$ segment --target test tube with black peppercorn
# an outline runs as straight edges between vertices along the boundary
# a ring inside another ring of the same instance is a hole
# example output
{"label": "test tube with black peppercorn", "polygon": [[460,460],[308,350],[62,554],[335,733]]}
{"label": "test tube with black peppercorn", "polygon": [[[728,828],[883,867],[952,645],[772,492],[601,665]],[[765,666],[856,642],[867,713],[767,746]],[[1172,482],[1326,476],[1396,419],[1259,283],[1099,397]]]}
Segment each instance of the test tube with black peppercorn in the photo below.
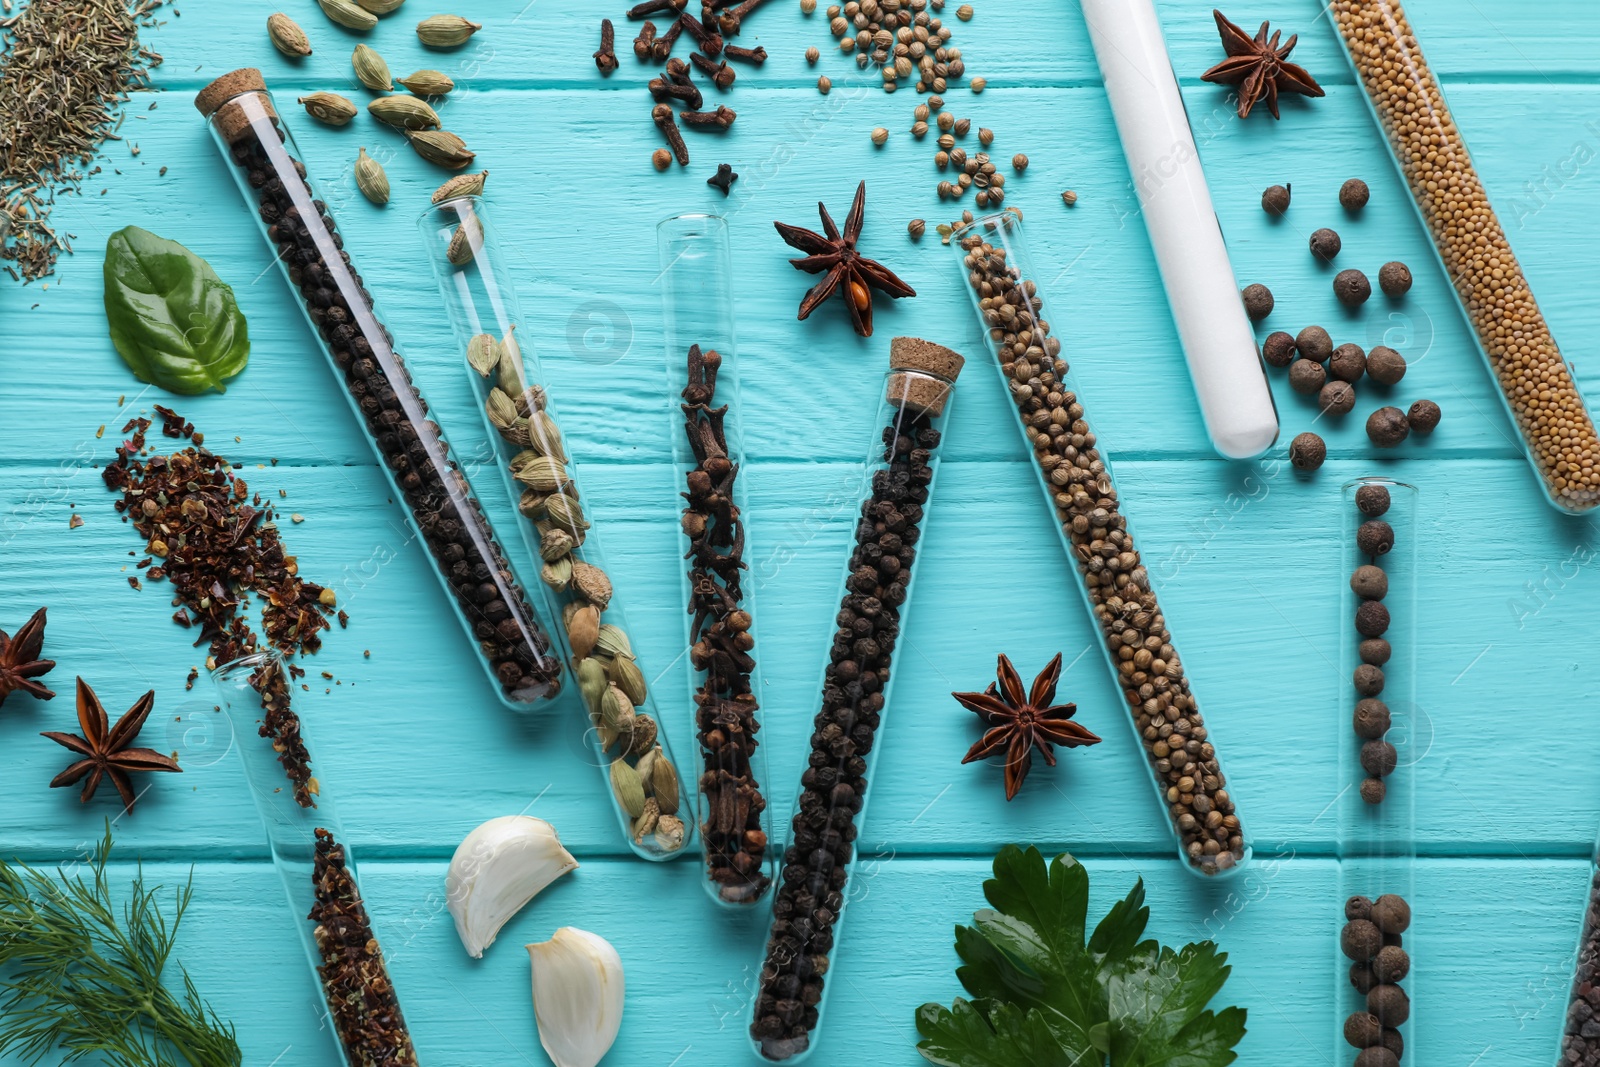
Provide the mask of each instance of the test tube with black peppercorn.
{"label": "test tube with black peppercorn", "polygon": [[752,591],[747,582],[750,548],[747,536],[733,298],[738,289],[725,219],[697,212],[665,219],[657,227],[676,483],[683,506],[680,520],[691,693],[700,757],[698,785],[700,833],[706,868],[705,888],[717,903],[735,908],[760,902],[773,882],[775,854],[770,814],[763,790],[768,783],[765,749],[759,741],[761,684]]}
{"label": "test tube with black peppercorn", "polygon": [[890,695],[892,660],[904,622],[918,545],[938,465],[939,448],[963,357],[948,349],[919,339],[900,337],[891,342],[891,368],[867,463],[868,477],[823,680],[822,695],[774,900],[774,915],[752,1009],[750,1036],[757,1053],[770,1060],[793,1061],[810,1051],[832,982],[827,976],[855,866],[858,825],[879,748],[877,738]]}
{"label": "test tube with black peppercorn", "polygon": [[[692,828],[686,822],[685,791],[645,673],[638,665],[617,590],[604,566],[589,500],[579,495],[579,474],[553,410],[532,340],[528,334],[491,209],[479,195],[461,191],[462,179],[451,179],[434,196],[439,201],[418,219],[424,245],[457,339],[457,360],[474,393],[508,506],[520,513],[514,520],[529,568],[537,570],[548,616],[562,621],[554,632],[577,682],[578,697],[587,709],[582,721],[625,840],[639,857],[660,861],[681,855]],[[468,179],[481,188],[480,175]]]}
{"label": "test tube with black peppercorn", "polygon": [[554,696],[560,686],[560,664],[477,499],[416,387],[347,251],[326,206],[309,184],[303,163],[258,70],[244,68],[217,79],[199,93],[195,104],[209,120],[213,138],[234,169],[235,178],[292,287],[298,292],[315,334],[396,494],[403,500],[453,606],[504,702],[517,707]]}
{"label": "test tube with black peppercorn", "polygon": [[1600,1067],[1600,841],[1597,841],[1586,886],[1583,922],[1576,952],[1569,1001],[1566,1011],[1557,1063],[1558,1067]]}
{"label": "test tube with black peppercorn", "polygon": [[1237,870],[1251,854],[1211,733],[1200,712],[1148,574],[1130,532],[1117,489],[1058,340],[1051,331],[1023,243],[1020,217],[1010,209],[963,225],[953,233],[960,266],[1054,514],[1081,593],[1103,639],[1108,665],[1125,699],[1157,791],[1167,811],[1182,856],[1192,872],[1213,876]]}

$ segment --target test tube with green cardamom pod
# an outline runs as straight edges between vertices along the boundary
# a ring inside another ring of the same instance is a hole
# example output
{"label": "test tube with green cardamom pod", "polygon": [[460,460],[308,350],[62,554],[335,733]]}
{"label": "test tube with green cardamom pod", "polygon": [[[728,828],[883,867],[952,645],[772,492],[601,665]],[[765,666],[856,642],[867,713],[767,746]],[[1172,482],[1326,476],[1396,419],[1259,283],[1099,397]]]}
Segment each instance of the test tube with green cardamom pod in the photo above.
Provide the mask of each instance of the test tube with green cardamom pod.
{"label": "test tube with green cardamom pod", "polygon": [[1340,500],[1343,535],[1339,629],[1341,634],[1339,775],[1335,805],[1339,883],[1336,947],[1331,945],[1337,1043],[1353,1050],[1379,1049],[1357,1062],[1432,1063],[1433,1053],[1419,1052],[1410,974],[1410,924],[1414,905],[1415,783],[1417,768],[1432,744],[1434,728],[1415,697],[1418,492],[1413,486],[1383,477],[1363,477],[1343,485]]}
{"label": "test tube with green cardamom pod", "polygon": [[1128,713],[1188,871],[1212,877],[1238,871],[1252,852],[1208,726],[1204,721],[1131,532],[1106,456],[1086,415],[1084,400],[1047,320],[1036,271],[1026,252],[1020,214],[1009,208],[942,233],[965,280],[997,370],[1014,405],[1019,428],[1035,463],[1080,592],[1101,637],[1108,667],[1127,703]]}
{"label": "test tube with green cardamom pod", "polygon": [[762,693],[745,513],[745,485],[733,303],[736,286],[726,221],[718,216],[698,213],[670,217],[657,226],[670,404],[669,432],[674,445],[674,494],[682,494],[681,538],[691,693],[700,758],[698,808],[707,891],[720,906],[747,907],[760,901],[772,884],[775,858],[766,796],[767,760],[759,738]]}
{"label": "test tube with green cardamom pod", "polygon": [[554,636],[578,684],[566,700],[582,702],[590,746],[630,848],[643,859],[664,860],[680,856],[693,833],[692,800],[679,772],[646,675],[636,660],[619,598],[606,571],[588,503],[580,494],[577,472],[550,402],[489,209],[481,196],[482,176],[463,176],[443,185],[418,225],[460,348],[461,365],[473,387],[508,497],[522,517],[517,526],[533,564],[539,568],[539,584],[552,617],[561,620]]}

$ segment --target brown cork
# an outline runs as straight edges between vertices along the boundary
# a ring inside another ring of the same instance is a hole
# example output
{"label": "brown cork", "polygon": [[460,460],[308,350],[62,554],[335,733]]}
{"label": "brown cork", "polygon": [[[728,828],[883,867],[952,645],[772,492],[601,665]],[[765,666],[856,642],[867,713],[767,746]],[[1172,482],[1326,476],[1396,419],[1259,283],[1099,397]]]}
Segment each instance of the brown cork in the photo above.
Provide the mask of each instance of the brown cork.
{"label": "brown cork", "polygon": [[918,338],[896,337],[891,340],[890,362],[892,371],[887,384],[887,395],[890,402],[913,408],[934,416],[942,413],[965,362],[962,356],[950,349]]}
{"label": "brown cork", "polygon": [[251,114],[237,101],[246,96],[257,101],[269,116],[276,117],[276,112],[268,95],[262,73],[254,68],[243,68],[220,77],[201,90],[195,100],[196,107],[211,120],[229,144],[236,142],[249,132],[251,127]]}

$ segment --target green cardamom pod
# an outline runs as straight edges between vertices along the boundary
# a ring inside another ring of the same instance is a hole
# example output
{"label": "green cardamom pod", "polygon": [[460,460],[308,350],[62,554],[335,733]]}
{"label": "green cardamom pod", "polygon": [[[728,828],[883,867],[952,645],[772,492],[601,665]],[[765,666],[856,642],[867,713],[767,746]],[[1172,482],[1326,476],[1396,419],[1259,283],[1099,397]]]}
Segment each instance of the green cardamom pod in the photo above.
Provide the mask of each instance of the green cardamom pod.
{"label": "green cardamom pod", "polygon": [[311,55],[312,51],[308,38],[303,29],[287,15],[282,13],[274,13],[267,18],[267,25],[270,41],[279,52],[291,58],[298,58]]}
{"label": "green cardamom pod", "polygon": [[576,536],[576,531],[588,529],[590,524],[586,519],[579,504],[564,493],[559,493],[550,497],[546,503],[546,510],[549,517],[556,525],[571,532]]}
{"label": "green cardamom pod", "polygon": [[510,332],[500,346],[500,357],[496,370],[496,385],[510,397],[521,398],[528,391],[520,357],[520,347],[516,345]]}
{"label": "green cardamom pod", "polygon": [[[549,493],[558,492],[568,484],[565,467],[557,461],[547,458],[541,457],[536,460],[523,463],[513,472],[513,478],[525,485],[540,492]],[[505,395],[496,389],[491,391],[491,397]]]}
{"label": "green cardamom pod", "polygon": [[654,836],[655,847],[663,854],[672,854],[684,846],[687,835],[687,829],[683,821],[676,816],[663,814],[659,817]]}
{"label": "green cardamom pod", "polygon": [[656,799],[661,812],[666,815],[675,814],[679,807],[679,782],[677,773],[672,763],[662,754],[656,758],[652,768],[652,792]]}
{"label": "green cardamom pod", "polygon": [[475,153],[469,151],[460,137],[445,130],[421,130],[417,131],[407,131],[406,135],[414,150],[427,161],[446,168],[458,170],[467,167],[475,158]]}
{"label": "green cardamom pod", "polygon": [[398,81],[400,84],[419,96],[435,96],[447,94],[454,90],[455,84],[449,76],[437,70],[420,70]]}
{"label": "green cardamom pod", "polygon": [[316,0],[324,13],[331,21],[347,28],[361,32],[371,31],[377,24],[377,17],[348,0]]}
{"label": "green cardamom pod", "polygon": [[659,746],[653,746],[637,759],[635,767],[643,782],[653,782],[653,765],[656,759],[661,756],[661,750]]}
{"label": "green cardamom pod", "polygon": [[631,715],[633,706],[622,692],[608,682],[606,691],[601,694],[599,705],[601,721],[619,731],[623,725],[624,715]]}
{"label": "green cardamom pod", "polygon": [[637,713],[635,719],[634,726],[629,736],[627,754],[640,757],[653,750],[659,731],[658,725],[652,717],[643,713]]}
{"label": "green cardamom pod", "polygon": [[393,88],[392,77],[388,66],[379,53],[363,43],[357,45],[352,56],[352,66],[359,81],[367,88],[376,92],[390,92]]}
{"label": "green cardamom pod", "polygon": [[403,4],[405,0],[355,0],[362,8],[376,15],[386,15],[396,10]]}
{"label": "green cardamom pod", "polygon": [[489,171],[457,176],[446,181],[432,194],[432,203],[436,205],[451,200],[481,195]]}
{"label": "green cardamom pod", "polygon": [[635,707],[642,706],[647,698],[648,693],[646,681],[642,672],[631,656],[619,655],[613,658],[608,668],[608,677],[627,697]]}
{"label": "green cardamom pod", "polygon": [[576,673],[579,689],[584,698],[587,709],[598,721],[600,701],[607,689],[608,683],[606,668],[595,658],[587,658],[577,665]]}
{"label": "green cardamom pod", "polygon": [[552,458],[558,460],[564,464],[570,461],[565,451],[560,431],[553,418],[543,411],[538,411],[529,417],[530,429],[530,439],[533,446]]}
{"label": "green cardamom pod", "polygon": [[450,48],[462,45],[476,32],[482,28],[481,24],[472,22],[460,16],[443,14],[426,18],[417,25],[416,32],[422,44],[435,48]]}
{"label": "green cardamom pod", "polygon": [[570,583],[572,572],[572,560],[570,555],[559,559],[545,563],[541,568],[541,579],[546,585],[555,590],[562,591],[566,589]]}
{"label": "green cardamom pod", "polygon": [[355,104],[339,94],[319,91],[296,99],[314,119],[335,126],[346,126],[359,112]]}
{"label": "green cardamom pod", "polygon": [[487,377],[494,369],[499,359],[498,343],[491,334],[480,333],[470,339],[467,350],[467,358],[470,366],[482,376]]}
{"label": "green cardamom pod", "polygon": [[498,389],[491,389],[486,402],[486,409],[489,420],[498,428],[511,425],[518,417],[514,407],[507,395]]}
{"label": "green cardamom pod", "polygon": [[600,628],[596,646],[597,653],[615,657],[620,656],[632,656],[631,644],[625,633],[617,626],[604,622]]}
{"label": "green cardamom pod", "polygon": [[461,267],[471,262],[473,258],[473,250],[465,226],[458,226],[452,235],[446,251],[447,260],[454,266]]}
{"label": "green cardamom pod", "polygon": [[360,150],[354,168],[355,179],[359,190],[369,201],[380,206],[386,205],[390,197],[390,185],[382,165],[367,154],[363,146]]}
{"label": "green cardamom pod", "polygon": [[587,563],[579,561],[574,563],[573,585],[583,597],[603,612],[608,606],[613,594],[612,583],[602,569]]}
{"label": "green cardamom pod", "polygon": [[576,546],[576,542],[566,530],[552,529],[541,536],[540,555],[542,560],[549,562],[568,556]]}
{"label": "green cardamom pod", "polygon": [[618,804],[634,819],[638,819],[644,812],[646,799],[643,784],[636,770],[620,758],[611,763],[610,774],[611,782]]}
{"label": "green cardamom pod", "polygon": [[509,469],[513,475],[524,466],[542,458],[542,453],[530,448],[520,451],[512,457],[508,464]]}
{"label": "green cardamom pod", "polygon": [[634,843],[642,845],[644,838],[651,835],[655,830],[659,821],[659,810],[653,799],[647,799],[643,813],[638,819],[634,820],[632,828]]}
{"label": "green cardamom pod", "polygon": [[518,507],[520,513],[529,520],[538,521],[544,519],[546,512],[545,507],[548,494],[539,493],[531,489],[523,490],[519,500]]}
{"label": "green cardamom pod", "polygon": [[437,129],[440,125],[439,117],[432,107],[419,98],[409,95],[397,94],[378,98],[368,105],[368,112],[377,120],[392,127],[409,130]]}

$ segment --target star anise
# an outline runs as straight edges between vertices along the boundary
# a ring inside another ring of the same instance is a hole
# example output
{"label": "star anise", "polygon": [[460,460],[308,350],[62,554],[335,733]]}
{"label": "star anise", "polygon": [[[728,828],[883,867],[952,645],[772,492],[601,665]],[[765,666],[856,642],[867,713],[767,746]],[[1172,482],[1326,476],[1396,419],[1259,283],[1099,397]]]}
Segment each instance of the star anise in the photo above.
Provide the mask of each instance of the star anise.
{"label": "star anise", "polygon": [[41,700],[53,699],[55,693],[33,679],[50,671],[55,665],[54,661],[40,659],[46,620],[46,609],[41,607],[12,637],[0,630],[0,704],[13,691],[22,690]]}
{"label": "star anise", "polygon": [[1209,82],[1239,85],[1238,115],[1247,118],[1255,104],[1264,99],[1273,119],[1279,118],[1278,97],[1279,92],[1294,92],[1310,97],[1323,97],[1325,92],[1305,69],[1287,60],[1297,42],[1297,34],[1280,46],[1281,30],[1267,37],[1269,22],[1263,22],[1255,38],[1250,38],[1243,29],[1225,18],[1218,9],[1213,13],[1228,58],[1205,72],[1201,78]]}
{"label": "star anise", "polygon": [[52,788],[69,786],[88,776],[80,798],[84,803],[92,798],[103,777],[109,777],[121,796],[126,810],[131,812],[136,799],[129,777],[129,772],[182,772],[173,759],[147,748],[128,747],[137,736],[153,707],[154,691],[149,691],[111,727],[101,702],[80,676],[77,680],[77,711],[83,737],[63,732],[43,732],[46,736],[83,757],[56,776],[50,783]]}
{"label": "star anise", "polygon": [[1030,768],[1033,750],[1036,746],[1049,767],[1057,764],[1052,746],[1077,747],[1098,744],[1102,739],[1071,719],[1078,707],[1074,704],[1053,705],[1061,669],[1061,657],[1058,653],[1034,681],[1030,692],[1024,692],[1021,680],[1007,656],[999,655],[997,669],[999,685],[992,683],[984,693],[952,693],[961,704],[978,715],[989,727],[982,738],[973,745],[962,761],[963,765],[1005,751],[1004,781],[1007,801],[1016,796]]}
{"label": "star anise", "polygon": [[858,186],[842,235],[824,204],[818,203],[819,212],[826,236],[807,229],[778,222],[773,223],[786,244],[807,253],[806,257],[789,261],[797,270],[825,274],[824,278],[806,294],[800,305],[798,319],[803,320],[838,289],[850,311],[853,327],[858,335],[865,337],[872,335],[872,306],[871,289],[875,288],[895,298],[916,296],[915,291],[882,265],[859,254],[855,248],[864,222],[865,181]]}

